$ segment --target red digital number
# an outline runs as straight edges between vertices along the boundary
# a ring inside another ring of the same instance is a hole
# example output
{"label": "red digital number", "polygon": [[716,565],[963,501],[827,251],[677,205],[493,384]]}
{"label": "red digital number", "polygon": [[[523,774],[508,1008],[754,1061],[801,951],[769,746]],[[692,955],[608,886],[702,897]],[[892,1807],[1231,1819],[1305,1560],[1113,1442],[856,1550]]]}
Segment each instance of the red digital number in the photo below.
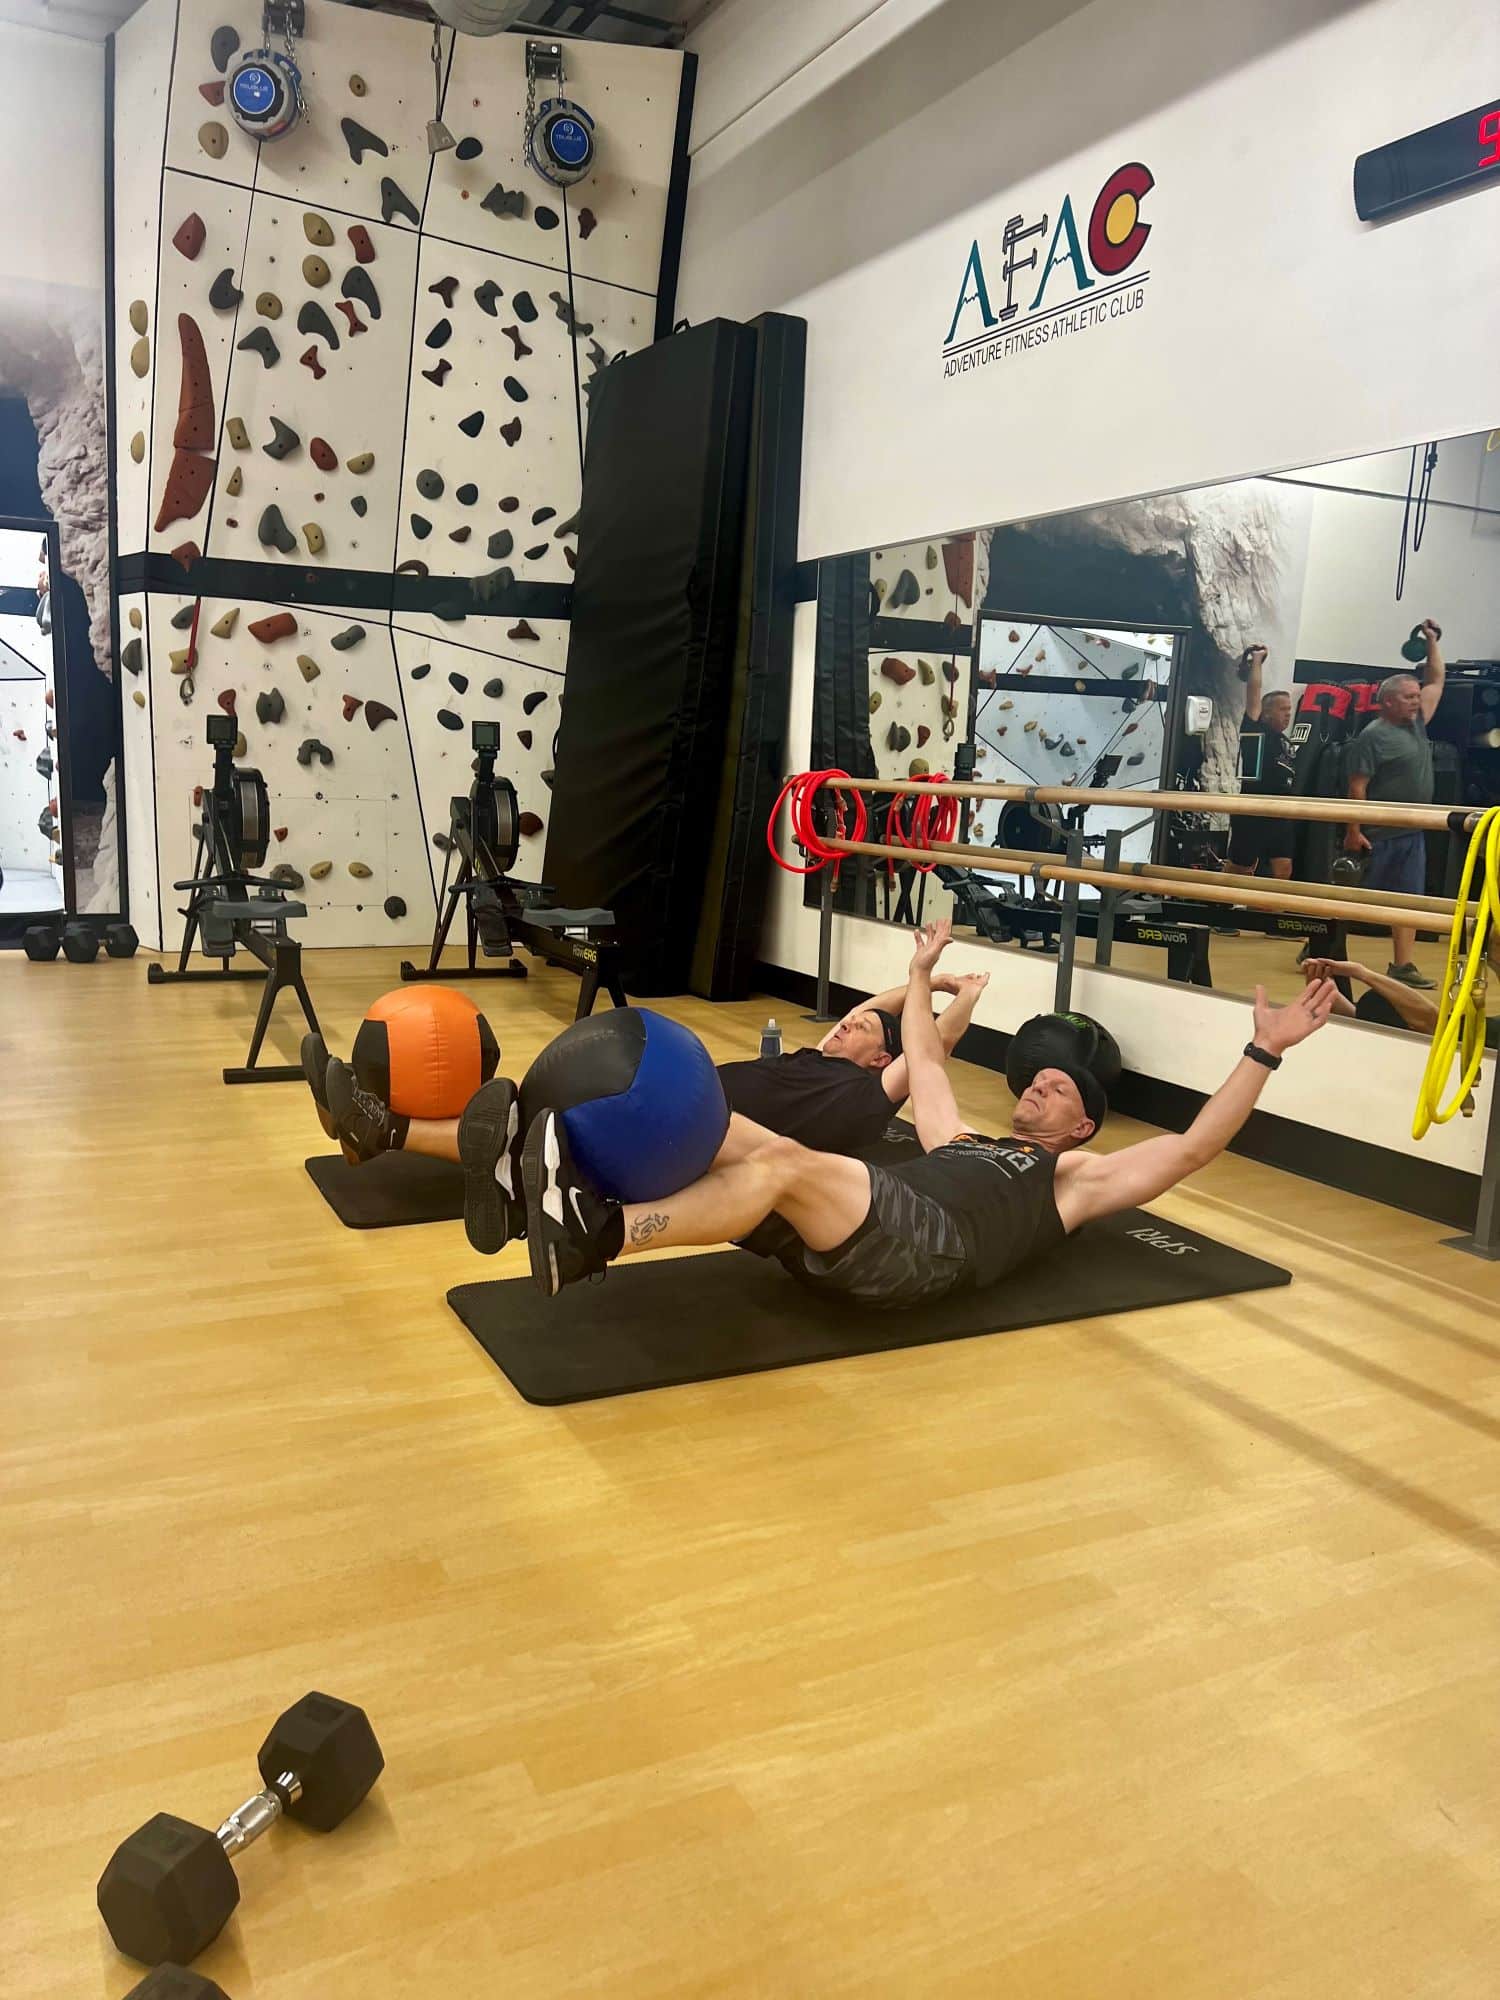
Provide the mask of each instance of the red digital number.
{"label": "red digital number", "polygon": [[1491,150],[1482,154],[1477,163],[1480,168],[1500,165],[1500,105],[1482,114],[1478,124],[1478,139],[1481,146],[1488,145]]}

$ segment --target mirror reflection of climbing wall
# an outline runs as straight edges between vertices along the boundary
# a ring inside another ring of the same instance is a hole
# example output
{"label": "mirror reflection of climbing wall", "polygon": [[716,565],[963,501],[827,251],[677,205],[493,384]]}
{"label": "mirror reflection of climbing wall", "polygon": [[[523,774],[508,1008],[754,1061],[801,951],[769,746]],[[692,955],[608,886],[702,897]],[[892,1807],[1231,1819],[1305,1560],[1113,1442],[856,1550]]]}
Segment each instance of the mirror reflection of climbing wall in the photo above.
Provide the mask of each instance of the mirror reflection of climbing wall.
{"label": "mirror reflection of climbing wall", "polygon": [[0,528],[0,914],[43,913],[62,908],[63,889],[53,637],[49,608],[48,546],[40,527]]}
{"label": "mirror reflection of climbing wall", "polygon": [[[223,110],[226,67],[259,33],[252,0],[146,0],[117,36],[115,75],[115,355],[122,652],[132,913],[145,941],[172,947],[181,931],[170,883],[185,874],[191,791],[209,775],[205,720],[216,708],[235,714],[243,761],[266,775],[277,833],[271,856],[309,907],[306,942],[421,944],[430,930],[450,797],[468,787],[473,721],[500,722],[500,772],[513,780],[539,858],[550,808],[551,744],[562,699],[588,399],[602,368],[655,338],[684,68],[680,52],[597,43],[570,53],[569,81],[600,121],[599,165],[567,192],[547,186],[524,162],[525,36],[439,37],[443,116],[458,144],[429,160],[432,23],[310,0],[297,49],[311,112],[277,141],[248,139]],[[334,638],[353,623],[368,637],[342,652]],[[293,626],[268,640],[268,619]]]}

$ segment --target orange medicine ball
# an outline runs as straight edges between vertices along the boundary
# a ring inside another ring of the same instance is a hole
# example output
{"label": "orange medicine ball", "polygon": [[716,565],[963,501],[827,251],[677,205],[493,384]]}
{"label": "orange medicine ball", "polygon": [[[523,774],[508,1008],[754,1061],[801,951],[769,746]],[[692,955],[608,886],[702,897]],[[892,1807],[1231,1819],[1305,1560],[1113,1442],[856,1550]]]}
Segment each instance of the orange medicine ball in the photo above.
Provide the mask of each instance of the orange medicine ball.
{"label": "orange medicine ball", "polygon": [[422,1119],[457,1118],[480,1085],[494,1075],[500,1050],[488,1023],[473,1001],[460,991],[434,984],[405,985],[383,996],[370,1008],[355,1038],[352,1063],[360,1086],[379,1095],[396,1115]]}

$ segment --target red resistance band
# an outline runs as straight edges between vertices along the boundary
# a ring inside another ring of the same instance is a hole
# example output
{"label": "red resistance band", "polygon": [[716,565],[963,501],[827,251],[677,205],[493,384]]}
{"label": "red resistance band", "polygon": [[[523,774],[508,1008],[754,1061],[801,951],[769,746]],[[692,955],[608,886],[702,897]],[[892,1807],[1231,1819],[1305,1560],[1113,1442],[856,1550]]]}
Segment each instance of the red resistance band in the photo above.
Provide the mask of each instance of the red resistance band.
{"label": "red resistance band", "polygon": [[[772,858],[783,871],[800,876],[810,875],[833,862],[835,883],[845,855],[827,847],[814,826],[814,806],[820,788],[828,784],[833,801],[835,838],[864,841],[868,822],[863,793],[841,791],[839,781],[848,781],[850,775],[838,768],[795,775],[788,779],[777,798],[767,825],[767,845]],[[783,858],[777,847],[777,823],[783,803],[789,800],[793,841],[809,856],[809,865],[803,868]]]}
{"label": "red resistance band", "polygon": [[[953,842],[959,828],[960,800],[951,794],[938,797],[924,791],[913,795],[899,791],[893,798],[886,816],[885,843],[921,849],[936,843],[945,844]],[[916,782],[929,785],[948,782],[947,773],[935,773]],[[918,863],[914,861],[908,864],[919,872],[931,872],[937,862]],[[897,864],[892,858],[887,864],[890,873],[894,875]]]}

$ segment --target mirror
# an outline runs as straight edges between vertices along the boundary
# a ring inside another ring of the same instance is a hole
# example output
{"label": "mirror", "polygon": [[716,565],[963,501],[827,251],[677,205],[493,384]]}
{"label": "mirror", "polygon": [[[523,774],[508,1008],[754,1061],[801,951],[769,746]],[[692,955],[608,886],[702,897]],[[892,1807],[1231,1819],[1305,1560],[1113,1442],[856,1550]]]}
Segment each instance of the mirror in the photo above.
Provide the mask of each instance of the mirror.
{"label": "mirror", "polygon": [[[1064,859],[1068,843],[1098,866],[1208,868],[1228,886],[1285,900],[1276,878],[1325,885],[1363,880],[1394,904],[1453,894],[1464,843],[1433,832],[1389,848],[1381,830],[1365,852],[1354,813],[1343,824],[1235,817],[1193,808],[1193,794],[1261,791],[1378,798],[1479,805],[1500,801],[1500,429],[1320,466],[1113,504],[843,557],[820,565],[813,764],[900,783],[928,773],[1020,784],[1086,786],[1100,799],[1073,808],[980,800],[964,807],[955,838],[1015,855]],[[1248,996],[1259,983],[1283,999],[1301,987],[1304,955],[1356,962],[1404,995],[1430,996],[1445,964],[1447,917],[1412,935],[1349,919],[1127,893],[1101,927],[1099,894],[1082,889],[1078,959]],[[866,860],[846,869],[838,906],[899,924],[940,913],[1003,948],[1056,953],[1063,889],[978,864],[931,871]],[[1344,982],[1361,1019],[1414,1025],[1378,988],[1354,976]],[[1183,793],[1180,813],[1132,811],[1128,794],[1156,789]],[[882,839],[895,790],[871,801],[872,839]],[[854,614],[825,619],[824,593],[842,594]]]}
{"label": "mirror", "polygon": [[47,914],[64,908],[64,878],[56,698],[58,666],[51,606],[51,544],[45,521],[0,527],[0,911],[6,918]]}

